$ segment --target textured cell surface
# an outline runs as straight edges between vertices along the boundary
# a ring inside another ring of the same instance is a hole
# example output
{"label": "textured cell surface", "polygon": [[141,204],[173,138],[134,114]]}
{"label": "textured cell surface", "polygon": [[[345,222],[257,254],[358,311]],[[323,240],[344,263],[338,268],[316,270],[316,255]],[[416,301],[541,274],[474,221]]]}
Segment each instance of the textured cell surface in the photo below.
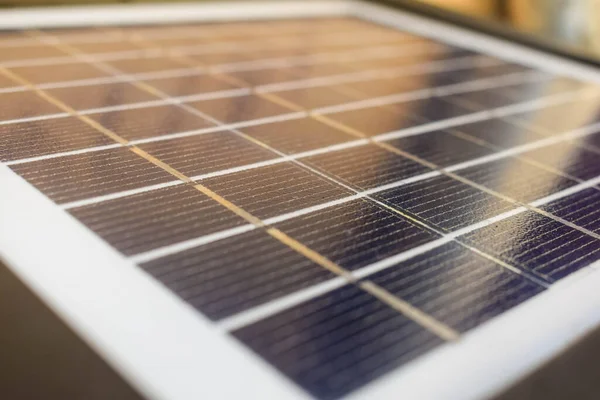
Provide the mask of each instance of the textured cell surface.
{"label": "textured cell surface", "polygon": [[441,340],[420,326],[367,293],[352,285],[339,289],[234,332],[235,336],[290,377],[301,384],[306,390],[322,399],[336,398],[398,366],[407,362],[439,344]]}
{"label": "textured cell surface", "polygon": [[528,211],[459,237],[459,241],[470,244],[486,253],[517,267],[521,270],[528,272],[550,283],[566,276],[600,259],[600,240],[584,233],[574,228],[542,215]]}
{"label": "textured cell surface", "polygon": [[542,286],[478,254],[455,243],[449,243],[406,261],[402,262],[372,276],[369,279],[395,295],[418,307],[442,322],[460,331],[466,331],[475,327],[499,314],[510,309],[543,290]]}

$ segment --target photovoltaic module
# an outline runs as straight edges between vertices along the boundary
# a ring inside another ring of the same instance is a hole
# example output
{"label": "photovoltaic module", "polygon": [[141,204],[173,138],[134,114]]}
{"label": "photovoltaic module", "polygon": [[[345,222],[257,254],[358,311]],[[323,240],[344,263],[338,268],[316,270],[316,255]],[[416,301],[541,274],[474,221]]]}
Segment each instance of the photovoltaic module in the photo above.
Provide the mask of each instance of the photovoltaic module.
{"label": "photovoltaic module", "polygon": [[[243,393],[264,398],[432,398],[438,389],[452,398],[485,398],[547,359],[580,334],[558,338],[545,322],[527,318],[560,302],[563,313],[579,314],[562,301],[573,292],[587,293],[581,277],[592,277],[600,254],[600,80],[589,74],[570,73],[556,61],[511,58],[495,45],[486,50],[436,29],[419,33],[411,16],[376,8],[362,15],[326,12],[281,19],[274,13],[258,21],[215,21],[11,30],[0,34],[0,218],[0,257],[148,398],[221,398]],[[533,340],[541,346],[516,364],[513,374],[483,382],[474,371],[496,368]],[[448,375],[436,390],[419,377]],[[472,375],[479,388],[460,388]],[[218,385],[232,385],[219,394],[210,392]],[[460,358],[468,366],[451,364]]]}

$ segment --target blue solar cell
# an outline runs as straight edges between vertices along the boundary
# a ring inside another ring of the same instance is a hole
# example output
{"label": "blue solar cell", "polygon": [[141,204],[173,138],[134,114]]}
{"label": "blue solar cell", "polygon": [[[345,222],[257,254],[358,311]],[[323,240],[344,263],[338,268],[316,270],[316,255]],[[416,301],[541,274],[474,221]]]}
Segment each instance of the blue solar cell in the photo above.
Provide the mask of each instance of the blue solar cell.
{"label": "blue solar cell", "polygon": [[[591,99],[579,98],[561,104],[544,107],[519,113],[507,118],[516,121],[537,131],[550,135],[563,134],[585,126],[591,125],[600,122],[600,108],[595,99]],[[580,82],[578,86],[584,86],[585,84]]]}
{"label": "blue solar cell", "polygon": [[456,131],[470,136],[502,149],[509,148],[535,141],[543,139],[541,135],[536,133],[529,129],[495,118],[478,122],[461,125],[451,128],[452,131]]}
{"label": "blue solar cell", "polygon": [[264,219],[342,198],[352,194],[353,192],[323,177],[306,170],[292,163],[280,163],[274,165],[206,179],[202,181],[203,185],[237,205],[258,218]]}
{"label": "blue solar cell", "polygon": [[419,325],[355,286],[347,286],[233,332],[233,335],[275,366],[313,395],[321,399],[336,399],[365,384],[440,344],[440,339]]}
{"label": "blue solar cell", "polygon": [[[598,85],[561,77],[355,19],[338,19],[251,22],[185,27],[203,33],[197,37],[172,37],[171,26],[139,28],[142,32],[165,29],[160,58],[137,52],[120,54],[110,63],[128,73],[157,72],[127,101],[113,96],[110,110],[28,122],[9,120],[21,116],[37,117],[56,107],[54,95],[76,108],[80,106],[60,94],[86,93],[86,85],[61,80],[102,77],[95,88],[112,96],[117,74],[92,72],[71,62],[66,70],[30,60],[32,53],[8,58],[24,65],[9,70],[35,83],[59,82],[15,97],[31,99],[25,104],[0,104],[0,159],[50,198],[180,298],[241,341],[310,394],[322,399],[336,399],[528,300],[556,282],[600,259],[600,189],[580,182],[600,177],[600,134],[555,136],[600,122],[598,99],[591,96]],[[136,49],[124,39],[131,32],[123,28],[112,40],[74,44],[89,54]],[[42,61],[59,50],[37,44],[32,47]],[[187,62],[168,54],[190,52]],[[0,87],[15,86],[7,73]],[[540,211],[522,203],[545,204]],[[499,110],[495,108],[535,101]],[[93,96],[85,101],[104,101]]]}
{"label": "blue solar cell", "polygon": [[474,112],[472,108],[462,106],[462,105],[445,100],[445,98],[430,97],[425,99],[398,103],[393,105],[399,112],[433,122],[463,116]]}
{"label": "blue solar cell", "polygon": [[469,244],[523,271],[531,273],[549,283],[554,282],[600,259],[600,240],[586,234],[578,230],[535,212],[528,211],[472,232],[458,238],[462,242]]}
{"label": "blue solar cell", "polygon": [[596,153],[568,143],[561,143],[555,145],[544,147],[540,149],[522,153],[523,157],[533,160],[573,177],[583,180],[595,178],[600,176],[600,154]]}
{"label": "blue solar cell", "polygon": [[390,107],[372,107],[340,112],[332,114],[328,114],[327,118],[344,125],[365,136],[375,136],[381,134],[393,132],[423,124],[427,121],[414,115],[411,115],[395,111]]}
{"label": "blue solar cell", "polygon": [[510,309],[542,291],[544,287],[454,242],[451,242],[386,269],[367,278],[385,289],[389,292],[417,307],[449,326],[462,332],[469,330]]}
{"label": "blue solar cell", "polygon": [[392,140],[387,143],[418,157],[442,167],[446,167],[488,155],[494,152],[492,149],[462,138],[456,136],[447,131],[440,130],[417,135],[409,136],[402,138]]}
{"label": "blue solar cell", "polygon": [[418,226],[399,215],[366,201],[358,200],[306,215],[276,225],[280,230],[348,270],[354,270],[435,239],[438,235]]}
{"label": "blue solar cell", "polygon": [[352,148],[307,158],[302,160],[342,182],[358,189],[370,189],[432,171],[431,169],[412,160],[377,146],[369,144],[369,145]]}
{"label": "blue solar cell", "polygon": [[512,158],[506,158],[500,160],[456,171],[457,174],[469,180],[517,201],[526,202],[537,200],[575,185],[576,181],[519,160]]}
{"label": "blue solar cell", "polygon": [[514,103],[514,100],[510,96],[506,95],[501,91],[497,89],[492,89],[488,90],[481,90],[463,93],[460,93],[443,96],[442,99],[466,106],[478,111],[493,108],[503,107]]}
{"label": "blue solar cell", "polygon": [[551,213],[565,220],[596,233],[600,235],[600,189],[596,188],[591,188],[549,203],[541,208],[546,211]]}
{"label": "blue solar cell", "polygon": [[583,137],[583,138],[579,139],[578,143],[579,143],[587,148],[590,148],[591,150],[600,151],[600,128],[598,128],[598,131],[589,135]]}
{"label": "blue solar cell", "polygon": [[286,294],[315,284],[334,277],[332,273],[316,264],[280,242],[260,229],[144,263],[140,266],[186,301],[211,319],[217,320],[238,313]]}
{"label": "blue solar cell", "polygon": [[448,232],[479,222],[502,213],[516,207],[512,204],[497,197],[446,176],[439,176],[422,181],[392,189],[376,194],[375,197],[416,217],[438,229]]}
{"label": "blue solar cell", "polygon": [[71,209],[70,213],[125,255],[133,255],[171,244],[242,225],[246,222],[243,219],[222,205],[191,187],[186,185],[181,185],[146,192]]}

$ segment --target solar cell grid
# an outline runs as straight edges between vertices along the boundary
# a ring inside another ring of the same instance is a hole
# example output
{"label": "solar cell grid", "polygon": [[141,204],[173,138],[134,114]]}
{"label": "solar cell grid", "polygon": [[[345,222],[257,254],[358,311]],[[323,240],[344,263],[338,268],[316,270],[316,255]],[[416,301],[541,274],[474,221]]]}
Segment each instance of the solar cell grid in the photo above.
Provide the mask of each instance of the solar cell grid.
{"label": "solar cell grid", "polygon": [[458,330],[464,332],[542,291],[543,287],[455,243],[449,243],[373,275],[369,279],[391,292],[415,305],[434,316],[441,321]]}
{"label": "solar cell grid", "polygon": [[97,122],[101,125],[127,140],[140,139],[162,135],[187,131],[197,130],[215,125],[208,120],[188,112],[174,105],[165,105],[149,108],[140,108],[117,111],[109,111],[90,115],[90,118]]}
{"label": "solar cell grid", "polygon": [[17,160],[46,155],[60,152],[80,150],[96,146],[103,146],[115,143],[93,128],[81,121],[73,117],[68,117],[4,125],[0,125],[0,135],[2,139],[0,146],[0,159],[4,161]]}
{"label": "solar cell grid", "polygon": [[600,253],[600,241],[573,228],[541,215],[531,212],[527,212],[471,233],[460,239],[472,244],[489,254],[497,257],[522,270],[531,272],[548,282],[553,282],[597,260]]}
{"label": "solar cell grid", "polygon": [[317,298],[278,315],[234,332],[236,337],[260,354],[318,398],[333,399],[341,396],[394,368],[405,363],[439,344],[442,340],[374,297],[353,286],[348,286]]}
{"label": "solar cell grid", "polygon": [[359,189],[370,189],[430,171],[427,167],[400,155],[391,152],[373,144],[307,158],[305,162],[318,168],[322,171],[331,175],[343,182]]}
{"label": "solar cell grid", "polygon": [[341,112],[329,116],[330,119],[347,127],[365,136],[375,136],[381,134],[408,128],[423,124],[425,120],[416,116],[404,114],[388,108],[378,107],[370,107],[356,110]]}
{"label": "solar cell grid", "polygon": [[324,203],[347,196],[350,192],[338,186],[291,163],[282,163],[275,165],[203,180],[202,184],[256,216],[263,219],[291,212],[302,208]]}
{"label": "solar cell grid", "polygon": [[245,96],[240,96],[199,101],[190,103],[190,106],[205,114],[211,118],[223,123],[234,123],[261,119],[291,113],[293,110],[264,98],[256,95],[249,95]]}
{"label": "solar cell grid", "polygon": [[594,178],[600,175],[600,154],[574,145],[566,144],[561,144],[546,147],[529,152],[523,153],[523,157],[534,160],[542,164],[562,172],[575,179],[586,180]]}
{"label": "solar cell grid", "polygon": [[109,60],[108,64],[128,74],[136,74],[174,70],[178,70],[188,67],[180,61],[167,56],[159,56],[144,59],[136,58],[116,60]]}
{"label": "solar cell grid", "polygon": [[493,150],[473,141],[466,140],[461,137],[455,136],[452,131],[437,130],[419,135],[409,136],[389,141],[389,144],[441,167],[445,167],[457,164],[491,154]]}
{"label": "solar cell grid", "polygon": [[528,163],[512,158],[495,161],[457,171],[458,175],[489,189],[513,199],[527,203],[534,200],[545,197],[553,193],[567,188],[576,184],[573,180]]}
{"label": "solar cell grid", "polygon": [[123,105],[134,103],[147,102],[155,100],[159,98],[129,83],[104,83],[106,84],[90,85],[79,87],[68,87],[64,88],[48,89],[49,94],[76,110],[82,110]]}
{"label": "solar cell grid", "polygon": [[102,151],[74,155],[14,165],[12,169],[18,173],[41,190],[54,201],[61,204],[103,195],[125,190],[130,190],[154,184],[167,182],[172,180],[172,176],[163,170],[124,148],[113,148]]}
{"label": "solar cell grid", "polygon": [[14,47],[9,50],[11,51],[2,51],[0,54],[0,62],[8,62],[18,60],[25,60],[57,57],[64,56],[64,54],[61,50],[51,46],[46,46],[41,44],[36,46],[21,47]]}
{"label": "solar cell grid", "polygon": [[172,97],[176,97],[229,90],[240,88],[242,85],[237,85],[214,76],[204,75],[193,75],[189,76],[184,76],[168,78],[162,78],[150,80],[145,83]]}
{"label": "solar cell grid", "polygon": [[346,269],[354,270],[435,239],[437,235],[414,224],[405,218],[363,200],[357,200],[352,202],[293,219],[276,225],[281,230]]}
{"label": "solar cell grid", "polygon": [[376,194],[375,197],[401,210],[406,211],[436,228],[449,232],[480,222],[514,208],[513,204],[446,176],[439,176],[403,186]]}
{"label": "solar cell grid", "polygon": [[[530,74],[533,69],[353,19],[345,18],[238,23],[33,32],[0,41],[26,40],[25,51],[0,52],[0,88],[21,85],[28,89],[0,94],[0,160],[189,304],[214,321],[233,321],[241,315],[341,277],[345,284],[226,329],[311,394],[322,399],[338,398],[522,303],[564,277],[597,261],[600,248],[595,212],[599,189],[584,184],[598,177],[596,135],[589,131],[574,145],[568,131],[597,122],[597,86],[565,78]],[[537,208],[521,205],[550,198],[558,198]],[[518,110],[513,103],[535,102]],[[206,71],[206,65],[229,64]],[[179,99],[208,93],[211,97]],[[489,110],[504,107],[504,114]]]}
{"label": "solar cell grid", "polygon": [[9,67],[9,70],[35,84],[43,84],[66,81],[74,81],[106,77],[109,75],[100,69],[89,63],[79,62],[73,60],[69,63],[64,63],[53,65],[35,65],[15,67]]}
{"label": "solar cell grid", "polygon": [[589,135],[587,135],[580,140],[580,143],[587,148],[591,150],[600,151],[600,132],[596,132]]}
{"label": "solar cell grid", "polygon": [[276,155],[230,132],[217,132],[202,135],[145,144],[139,147],[185,174],[191,177],[242,166],[274,158]]}
{"label": "solar cell grid", "polygon": [[[525,125],[536,129],[540,132],[547,134],[559,134],[579,127],[593,124],[598,122],[598,101],[594,99],[584,100],[574,101],[530,112],[514,115],[511,119]],[[564,115],[571,115],[571,118],[560,118]]]}
{"label": "solar cell grid", "polygon": [[138,50],[141,46],[135,43],[130,43],[126,41],[116,41],[118,42],[96,43],[77,43],[68,45],[82,52],[82,53],[89,54],[115,53],[125,51],[134,50]]}
{"label": "solar cell grid", "polygon": [[235,314],[286,294],[334,277],[332,273],[296,252],[262,231],[253,231],[142,264],[142,267],[205,314],[214,319],[221,319]]}
{"label": "solar cell grid", "polygon": [[600,191],[596,188],[591,188],[582,191],[570,196],[552,202],[542,207],[542,209],[568,221],[591,231],[600,235],[600,228],[598,216],[600,212],[598,205],[600,198]]}
{"label": "solar cell grid", "polygon": [[70,210],[73,215],[126,255],[131,255],[158,247],[240,225],[244,221],[215,201],[188,186],[176,186],[134,195],[119,199],[106,201],[100,204],[81,207]]}
{"label": "solar cell grid", "polygon": [[39,97],[35,92],[29,91],[22,91],[24,92],[6,93],[0,94],[0,102],[2,102],[3,106],[0,110],[0,118],[4,121],[21,119],[59,113],[63,110]]}
{"label": "solar cell grid", "polygon": [[0,89],[12,88],[15,87],[19,86],[19,84],[13,80],[8,77],[4,76],[5,75],[0,75]]}
{"label": "solar cell grid", "polygon": [[443,97],[447,100],[472,109],[482,110],[506,106],[514,103],[514,99],[509,95],[504,92],[495,89],[491,90],[487,90],[470,92],[466,93],[453,94]]}
{"label": "solar cell grid", "polygon": [[311,118],[302,118],[253,126],[240,129],[241,131],[258,140],[281,152],[291,154],[318,149],[333,145],[344,143],[355,139],[355,137],[322,122]]}

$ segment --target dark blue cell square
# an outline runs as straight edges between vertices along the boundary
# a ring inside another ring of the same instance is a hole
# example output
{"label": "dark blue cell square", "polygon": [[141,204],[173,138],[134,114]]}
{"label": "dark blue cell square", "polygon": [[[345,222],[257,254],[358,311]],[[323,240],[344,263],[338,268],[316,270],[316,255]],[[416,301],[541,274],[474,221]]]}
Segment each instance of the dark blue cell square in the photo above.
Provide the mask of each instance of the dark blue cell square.
{"label": "dark blue cell square", "polygon": [[395,265],[366,278],[454,329],[463,332],[473,328],[510,309],[544,290],[543,286],[501,265],[470,250],[455,242],[451,242]]}
{"label": "dark blue cell square", "polygon": [[589,188],[549,203],[540,208],[569,222],[598,234],[600,234],[600,189],[596,188]]}
{"label": "dark blue cell square", "polygon": [[[449,60],[454,58],[472,56],[477,55],[477,53],[473,51],[457,47],[445,45],[443,51],[436,52],[433,56],[436,60]],[[436,42],[441,47],[442,45]]]}
{"label": "dark blue cell square", "polygon": [[443,71],[430,74],[430,86],[437,87],[467,82],[476,80],[492,78],[515,73],[527,71],[531,69],[520,65],[501,62],[494,64],[489,63],[492,59],[489,57],[484,59],[480,58],[478,63],[471,68],[456,69],[451,71]]}
{"label": "dark blue cell square", "polygon": [[444,130],[438,130],[417,135],[413,135],[388,141],[387,143],[399,149],[428,161],[440,167],[446,167],[486,156],[493,153],[493,149],[469,140],[464,139]]}
{"label": "dark blue cell square", "polygon": [[586,180],[592,179],[600,176],[600,154],[595,152],[586,150],[580,147],[567,142],[544,147],[533,151],[522,153],[522,157],[533,160],[568,175],[579,179]]}
{"label": "dark blue cell square", "polygon": [[369,189],[395,182],[421,174],[431,172],[430,168],[408,158],[372,144],[365,145],[305,158],[302,161],[333,177],[340,182],[358,189]]}
{"label": "dark blue cell square", "polygon": [[541,199],[552,194],[559,192],[578,183],[574,180],[515,158],[510,157],[456,171],[456,173],[474,183],[515,200],[526,203]]}
{"label": "dark blue cell square", "polygon": [[512,120],[546,135],[556,135],[568,133],[581,128],[600,122],[600,104],[594,99],[589,99],[581,98],[563,103],[539,108],[518,113],[505,117],[508,120]]}
{"label": "dark blue cell square", "polygon": [[[580,81],[576,81],[568,78],[552,76],[548,74],[541,76],[538,71],[534,80],[520,83],[496,89],[499,92],[512,98],[517,103],[527,102],[550,96],[583,88],[586,84]],[[543,78],[538,80],[538,77]]]}
{"label": "dark blue cell square", "polygon": [[442,340],[419,325],[366,292],[353,285],[349,285],[325,294],[233,332],[234,336],[316,398],[326,400],[337,399],[406,363],[440,344]]}
{"label": "dark blue cell square", "polygon": [[147,262],[139,265],[146,271],[188,303],[212,320],[222,319],[318,283],[335,277],[335,275],[274,238],[261,229],[252,231]]}
{"label": "dark blue cell square", "polygon": [[430,226],[446,232],[451,232],[479,222],[503,213],[516,207],[515,205],[502,199],[452,178],[443,175],[377,193],[375,197],[423,221]]}
{"label": "dark blue cell square", "polygon": [[376,204],[365,200],[355,200],[350,202],[331,207],[274,225],[286,234],[344,268],[351,270],[355,270],[431,241],[437,239],[438,235],[400,215]]}
{"label": "dark blue cell square", "polygon": [[490,78],[497,77],[505,75],[513,75],[511,74],[530,72],[535,71],[531,68],[518,64],[504,62],[500,62],[495,65],[491,65],[484,67],[480,67],[476,69],[478,78],[482,79],[485,78]]}
{"label": "dark blue cell square", "polygon": [[596,129],[595,128],[595,133],[592,133],[583,137],[578,140],[578,143],[582,146],[594,151],[600,151],[600,127]]}
{"label": "dark blue cell square", "polygon": [[431,97],[422,99],[402,102],[391,105],[400,112],[411,116],[434,122],[459,117],[475,112],[474,108],[466,106],[453,102],[447,101],[442,97]]}
{"label": "dark blue cell square", "polygon": [[441,98],[447,101],[456,103],[472,109],[478,111],[506,106],[516,103],[510,95],[506,95],[502,90],[496,89],[489,89],[487,90],[479,90],[445,95]]}
{"label": "dark blue cell square", "polygon": [[325,115],[327,118],[348,128],[360,135],[369,136],[373,136],[402,130],[420,125],[428,121],[413,115],[403,113],[396,111],[391,107],[370,107],[353,110],[343,111]]}
{"label": "dark blue cell square", "polygon": [[470,245],[517,268],[522,271],[533,274],[544,281],[552,283],[600,259],[600,240],[562,223],[532,211],[527,211],[477,230],[459,237],[459,241]]}
{"label": "dark blue cell square", "polygon": [[462,125],[451,128],[452,131],[456,131],[465,134],[501,149],[505,149],[529,143],[535,141],[544,139],[545,137],[525,127],[495,118]]}
{"label": "dark blue cell square", "polygon": [[458,69],[445,71],[435,72],[428,74],[427,78],[429,82],[429,86],[433,88],[438,88],[450,85],[453,85],[461,83],[478,79],[477,72],[475,68],[470,68],[468,69],[464,68],[462,69]]}

